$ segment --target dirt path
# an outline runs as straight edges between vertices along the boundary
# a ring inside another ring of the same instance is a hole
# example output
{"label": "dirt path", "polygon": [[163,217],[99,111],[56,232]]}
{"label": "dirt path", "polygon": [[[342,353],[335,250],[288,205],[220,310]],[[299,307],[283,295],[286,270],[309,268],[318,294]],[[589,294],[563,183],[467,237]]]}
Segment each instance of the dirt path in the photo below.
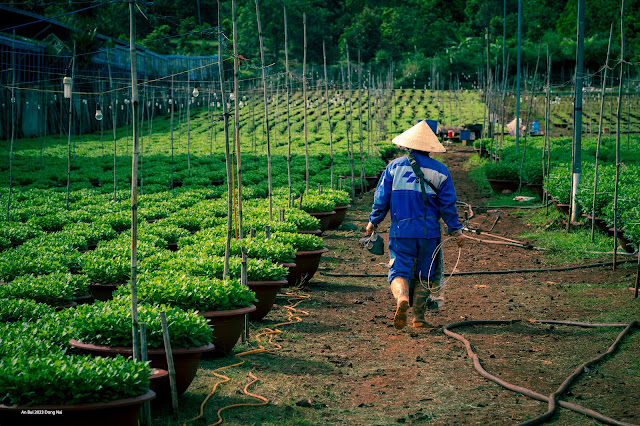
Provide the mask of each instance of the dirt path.
{"label": "dirt path", "polygon": [[[589,329],[531,324],[530,319],[564,320],[602,322],[606,316],[624,324],[638,318],[639,308],[626,287],[634,279],[635,265],[613,271],[604,268],[559,272],[452,277],[447,283],[446,305],[439,314],[430,316],[431,329],[414,329],[411,325],[400,331],[392,328],[394,305],[386,279],[388,256],[373,256],[358,245],[359,231],[328,231],[323,239],[331,252],[324,255],[320,270],[304,290],[311,298],[299,306],[310,314],[301,323],[283,327],[284,332],[276,341],[283,350],[252,356],[247,364],[230,370],[231,382],[222,386],[206,406],[207,425],[216,421],[215,410],[228,404],[256,401],[242,394],[250,369],[260,379],[250,390],[270,399],[267,406],[236,409],[225,412],[225,424],[236,425],[382,425],[405,423],[442,425],[515,424],[544,414],[547,404],[506,390],[477,374],[462,343],[443,334],[442,325],[467,320],[518,320],[513,325],[465,327],[455,330],[469,339],[487,371],[504,380],[548,396],[580,365],[606,350],[618,336],[619,329]],[[640,332],[636,331],[612,359],[588,372],[564,399],[632,424],[640,424]],[[502,245],[487,245],[469,241],[462,251],[457,271],[480,271],[544,267],[545,253]],[[237,358],[203,361],[197,379],[181,401],[182,419],[193,418],[217,378],[211,375],[212,369],[237,363]],[[469,226],[488,230],[500,215],[492,233],[515,239],[527,228],[521,216],[502,211],[476,209]],[[470,153],[452,149],[444,158],[451,171],[460,201],[479,207],[486,201],[462,167]],[[372,192],[355,199],[345,221],[364,229],[372,203]],[[276,306],[263,323],[252,324],[253,337],[262,329],[286,320],[285,298],[279,297]],[[596,422],[563,409],[553,422],[557,425],[590,425]],[[445,244],[445,271],[451,271],[459,253],[454,243]],[[165,407],[154,424],[178,425]],[[334,277],[328,274],[383,274],[377,278]],[[255,347],[255,342],[236,347],[237,352]],[[387,239],[388,219],[379,228]]]}
{"label": "dirt path", "polygon": [[[581,320],[595,322],[603,308],[591,302],[600,294],[608,296],[615,294],[622,304],[629,303],[630,295],[618,288],[595,287],[587,293],[589,300],[576,300],[571,288],[573,284],[592,282],[620,283],[633,274],[631,269],[613,271],[602,269],[567,272],[453,277],[447,284],[445,309],[428,319],[434,328],[419,330],[410,327],[398,332],[392,327],[393,303],[385,278],[345,278],[317,275],[308,289],[313,299],[310,317],[299,328],[306,351],[319,360],[327,360],[335,366],[334,382],[325,385],[346,398],[336,404],[329,403],[328,423],[381,424],[404,422],[439,424],[512,424],[543,414],[547,405],[507,391],[478,376],[461,343],[443,334],[441,327],[446,324],[470,319],[519,320],[517,325],[468,327],[459,331],[471,341],[487,370],[503,379],[548,395],[580,364],[606,349],[620,330],[586,330],[573,327],[553,327],[530,324],[529,319]],[[630,383],[609,368],[608,376],[596,375],[573,390],[574,401],[610,416],[632,423],[640,423],[639,380]],[[352,233],[328,232],[325,241],[330,249],[321,272],[354,274],[386,274],[388,255],[376,257],[361,249]],[[545,253],[506,246],[485,245],[469,241],[461,254],[458,271],[540,268]],[[460,200],[476,207],[485,201],[462,167],[469,154],[452,151],[445,156]],[[502,212],[477,213],[471,221],[472,227],[489,229],[500,214],[493,233],[516,239],[526,226],[518,216]],[[346,220],[364,228],[372,200],[372,192],[355,200]],[[588,424],[589,420],[564,410],[556,420],[556,424]],[[458,257],[455,243],[445,246],[445,271],[450,271]],[[634,335],[624,357],[639,360],[638,338]],[[601,394],[614,387],[616,396],[603,399]],[[388,217],[380,228],[387,242]]]}

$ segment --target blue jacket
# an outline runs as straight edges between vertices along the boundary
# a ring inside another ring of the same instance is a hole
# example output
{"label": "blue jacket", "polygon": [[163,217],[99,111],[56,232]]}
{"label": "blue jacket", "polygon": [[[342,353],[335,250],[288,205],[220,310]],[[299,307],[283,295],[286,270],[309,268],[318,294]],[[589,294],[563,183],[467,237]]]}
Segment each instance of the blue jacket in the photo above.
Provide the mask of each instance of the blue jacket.
{"label": "blue jacket", "polygon": [[463,226],[459,223],[456,205],[456,194],[450,173],[446,166],[430,157],[424,152],[413,150],[414,156],[426,179],[430,180],[438,190],[437,196],[430,186],[425,185],[427,195],[426,216],[425,220],[425,205],[423,201],[421,186],[406,156],[395,159],[387,166],[380,179],[374,195],[374,202],[369,221],[376,226],[383,221],[387,213],[391,212],[390,238],[440,238],[439,218],[442,218],[448,227],[449,234]]}

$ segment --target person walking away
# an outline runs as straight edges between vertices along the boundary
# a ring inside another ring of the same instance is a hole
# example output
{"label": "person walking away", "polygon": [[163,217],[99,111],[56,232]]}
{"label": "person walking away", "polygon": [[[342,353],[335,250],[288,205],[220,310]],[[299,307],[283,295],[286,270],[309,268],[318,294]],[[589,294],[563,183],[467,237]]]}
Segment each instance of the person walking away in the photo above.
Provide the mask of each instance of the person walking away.
{"label": "person walking away", "polygon": [[393,139],[393,143],[409,151],[408,155],[396,159],[388,164],[380,179],[375,192],[373,205],[365,233],[370,236],[388,214],[392,214],[388,245],[390,256],[388,279],[396,304],[393,326],[398,330],[406,327],[408,307],[413,306],[413,327],[426,327],[425,312],[429,309],[438,309],[444,305],[442,283],[443,273],[442,250],[436,250],[441,242],[441,218],[447,226],[449,235],[455,236],[458,247],[463,247],[464,238],[456,207],[456,194],[450,173],[446,166],[428,155],[433,152],[447,152],[425,120],[420,122]]}

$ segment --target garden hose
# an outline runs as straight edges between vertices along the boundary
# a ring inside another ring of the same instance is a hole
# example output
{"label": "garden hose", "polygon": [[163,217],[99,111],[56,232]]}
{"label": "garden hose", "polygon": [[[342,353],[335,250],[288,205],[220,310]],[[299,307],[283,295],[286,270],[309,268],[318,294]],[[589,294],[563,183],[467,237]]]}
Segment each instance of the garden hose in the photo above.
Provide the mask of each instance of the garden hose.
{"label": "garden hose", "polygon": [[[446,283],[450,280],[458,266],[461,256],[462,248],[458,246],[458,254],[456,262],[453,268],[451,273],[448,278],[440,283],[436,289],[431,286],[431,281],[428,277],[426,284],[422,282],[422,278],[419,274],[419,281],[421,286],[431,292],[439,293],[443,291]],[[442,248],[445,243],[456,238],[457,237],[449,237],[442,241],[436,248],[433,253],[431,257],[431,262],[429,268],[429,272],[431,273],[435,261],[439,252],[442,251]],[[441,296],[445,296],[442,293]]]}
{"label": "garden hose", "polygon": [[[498,275],[516,273],[529,273],[552,272],[561,272],[582,269],[601,267],[612,266],[614,262],[600,262],[600,263],[581,265],[577,265],[557,268],[529,269],[497,270],[491,271],[485,271],[451,272],[449,276],[487,275]],[[374,278],[381,277],[387,277],[389,274],[362,274],[330,273],[321,271],[320,273],[325,276],[334,277]],[[628,263],[635,263],[638,261],[629,259],[631,260],[617,261],[615,265],[620,265]]]}
{"label": "garden hose", "polygon": [[509,383],[489,373],[484,369],[478,356],[473,350],[470,342],[461,335],[451,331],[452,329],[471,325],[510,325],[519,321],[497,320],[477,320],[475,321],[465,321],[446,325],[442,328],[445,334],[458,340],[464,344],[468,355],[473,361],[474,366],[480,375],[510,390],[530,397],[540,401],[548,402],[549,408],[547,412],[536,418],[520,424],[519,426],[530,426],[545,423],[554,416],[558,405],[606,424],[621,426],[633,426],[632,424],[615,420],[593,410],[569,402],[556,400],[562,393],[566,392],[575,379],[591,365],[602,361],[616,351],[621,341],[634,328],[640,327],[639,321],[634,321],[628,324],[594,324],[565,321],[547,321],[541,320],[532,322],[542,324],[555,324],[570,325],[582,327],[625,327],[606,352],[579,366],[561,385],[557,390],[548,397],[526,388]]}
{"label": "garden hose", "polygon": [[[222,380],[215,383],[211,391],[201,403],[198,416],[184,422],[184,426],[203,417],[205,404],[214,394],[219,386],[230,381],[230,377],[217,373],[223,370],[243,365],[247,360],[244,356],[267,352],[273,352],[283,349],[280,345],[272,341],[274,337],[283,333],[278,327],[286,325],[295,324],[301,322],[303,317],[310,316],[308,312],[298,309],[297,306],[304,301],[310,300],[311,296],[308,294],[296,293],[293,290],[277,296],[288,297],[288,305],[282,307],[288,311],[288,321],[273,325],[273,329],[265,327],[263,332],[256,335],[258,343],[258,348],[236,354],[237,358],[241,359],[240,362],[218,368],[212,371],[213,375]],[[239,403],[226,406],[221,408],[217,411],[218,421],[210,425],[212,426],[223,424],[223,420],[221,413],[225,410],[240,407],[254,407],[267,405],[270,401],[265,397],[249,392],[247,389],[259,379],[250,370],[249,375],[252,380],[243,389],[244,394],[262,401],[255,403]],[[269,350],[259,342],[262,336],[268,336],[268,343],[272,346]]]}

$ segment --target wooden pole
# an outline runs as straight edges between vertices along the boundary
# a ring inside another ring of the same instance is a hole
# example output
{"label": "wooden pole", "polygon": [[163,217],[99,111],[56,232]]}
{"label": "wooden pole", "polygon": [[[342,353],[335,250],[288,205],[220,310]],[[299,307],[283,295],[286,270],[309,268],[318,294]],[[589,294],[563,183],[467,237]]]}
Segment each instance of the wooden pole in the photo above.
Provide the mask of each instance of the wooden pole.
{"label": "wooden pole", "polygon": [[351,177],[351,195],[355,200],[355,181],[354,160],[353,137],[353,108],[352,104],[351,81],[351,72],[350,63],[348,43],[346,45],[347,69],[348,96],[349,98],[349,117],[348,124],[349,122],[348,130],[349,134],[348,141],[348,148],[349,162]]}
{"label": "wooden pole", "polygon": [[584,77],[583,68],[584,56],[583,49],[584,51],[585,0],[578,0],[577,40],[575,81],[574,112],[573,120],[574,124],[574,134],[572,172],[571,199],[570,200],[570,216],[567,222],[567,230],[570,229],[571,223],[578,220],[578,206],[576,200],[576,196],[581,177],[582,163],[582,131],[583,83]]}
{"label": "wooden pole", "polygon": [[[538,53],[533,79],[529,93],[530,100],[527,115],[525,127],[527,130],[529,127],[529,123],[532,113],[534,105],[534,99],[536,92],[536,84],[538,69],[540,58],[541,46],[541,42],[539,45]],[[527,133],[525,132],[521,159],[519,175],[520,181],[519,185],[521,189],[522,184],[523,174],[523,168],[525,160],[526,155],[527,143]]]}
{"label": "wooden pole", "polygon": [[[141,353],[141,362],[148,362],[147,343],[147,324],[143,322],[140,325],[140,331]],[[143,402],[142,411],[143,415],[144,423],[149,426],[151,425],[151,416],[150,401]]]}
{"label": "wooden pole", "polygon": [[304,129],[305,158],[305,191],[308,195],[309,189],[309,167],[308,144],[308,134],[307,89],[306,67],[307,65],[307,48],[306,25],[306,13],[303,13],[303,70],[302,74],[303,88],[303,99]]}
{"label": "wooden pole", "polygon": [[187,166],[188,176],[191,177],[190,158],[190,129],[191,131],[190,122],[190,107],[192,98],[190,88],[190,71],[191,65],[190,61],[187,61],[188,65],[187,76],[186,99],[186,107],[187,129]]}
{"label": "wooden pole", "polygon": [[172,348],[170,342],[170,337],[166,318],[166,314],[163,309],[160,313],[164,345],[169,373],[170,386],[171,392],[173,413],[176,414],[179,410],[176,381],[176,374],[174,362],[172,354]]}
{"label": "wooden pole", "polygon": [[291,195],[292,188],[291,165],[291,137],[290,114],[290,102],[291,76],[289,68],[288,49],[288,35],[287,20],[286,7],[284,7],[284,28],[285,44],[284,48],[285,54],[286,80],[286,116],[288,140],[287,147],[287,163],[288,185],[288,206],[291,207],[292,193]]}
{"label": "wooden pole", "polygon": [[620,117],[622,113],[622,97],[624,70],[625,49],[624,34],[624,12],[625,0],[622,0],[621,5],[620,17],[621,41],[620,67],[619,82],[619,89],[617,106],[616,139],[616,170],[614,192],[614,209],[614,243],[613,262],[612,269],[616,270],[617,254],[617,249],[618,243],[617,239],[618,225],[618,208],[619,186],[620,167],[621,163],[620,154],[620,134],[621,130],[620,121],[621,123]]}
{"label": "wooden pole", "polygon": [[171,161],[171,165],[170,186],[172,190],[174,186],[174,150],[175,152],[174,143],[174,110],[176,99],[175,101],[174,86],[174,78],[173,75],[171,79],[170,104],[170,141]]}
{"label": "wooden pole", "polygon": [[[547,82],[545,90],[545,137],[543,152],[543,179],[546,178],[547,182],[547,189],[549,185],[550,167],[550,145],[551,141],[549,133],[550,125],[550,102],[551,58],[549,52],[549,47],[547,44]],[[545,205],[545,217],[547,217],[549,209],[548,194],[545,190],[543,196],[543,201]],[[546,168],[545,165],[545,149],[546,151]]]}
{"label": "wooden pole", "polygon": [[[258,0],[255,0],[260,52],[262,73],[264,109],[266,130],[267,154],[268,193],[269,220],[273,220],[273,206],[272,183],[272,172],[271,153],[269,119],[268,102],[267,95],[266,76],[263,41]],[[236,99],[236,106],[238,103],[238,99]]]}
{"label": "wooden pole", "polygon": [[136,27],[134,5],[134,0],[129,0],[130,24],[130,50],[131,72],[131,83],[132,97],[131,101],[132,109],[132,132],[133,144],[132,167],[131,198],[131,211],[132,215],[131,226],[131,297],[133,352],[133,357],[136,361],[140,359],[140,346],[138,326],[137,297],[137,214],[138,207],[137,192],[138,162],[139,151],[138,128],[139,123],[138,114],[139,105],[138,92],[137,67],[136,46]]}
{"label": "wooden pole", "polygon": [[365,187],[366,183],[364,165],[363,142],[362,114],[362,101],[361,97],[362,93],[362,75],[361,56],[361,52],[358,48],[358,111],[359,127],[358,131],[359,137],[360,168],[360,183],[361,193],[365,193]]}
{"label": "wooden pole", "polygon": [[219,29],[218,48],[218,65],[223,115],[223,121],[225,145],[225,156],[227,183],[227,228],[225,246],[225,254],[223,274],[223,278],[229,277],[229,268],[231,237],[233,230],[233,209],[234,205],[233,194],[234,189],[232,175],[232,160],[230,156],[229,119],[226,100],[224,70],[222,50],[223,42],[220,11],[220,0],[218,0],[218,25]]}
{"label": "wooden pole", "polygon": [[332,190],[334,187],[334,168],[333,149],[332,124],[331,119],[330,104],[328,88],[327,64],[326,59],[326,52],[325,43],[323,40],[323,59],[324,77],[325,97],[327,113],[327,121],[329,130],[330,144],[330,183]]}
{"label": "wooden pole", "polygon": [[72,126],[73,104],[73,81],[75,78],[75,64],[76,46],[74,40],[74,52],[72,60],[71,68],[71,91],[69,99],[68,133],[67,154],[67,180],[65,202],[66,210],[69,210],[69,198],[70,186],[71,164],[71,144]]}
{"label": "wooden pole", "polygon": [[236,0],[232,0],[233,39],[234,73],[234,96],[235,100],[234,117],[234,135],[236,146],[237,183],[237,200],[238,206],[237,210],[238,226],[238,236],[241,240],[243,237],[243,233],[242,182],[241,151],[239,117],[239,102],[238,98],[239,94],[239,56],[237,48],[237,42],[238,38],[237,33],[237,17]]}
{"label": "wooden pole", "polygon": [[112,92],[111,97],[111,107],[112,121],[113,141],[113,183],[114,187],[113,192],[113,201],[116,202],[117,200],[117,122],[118,106],[117,97],[114,92],[112,74],[111,70],[110,49],[107,49],[107,63],[109,78],[109,87]]}
{"label": "wooden pole", "polygon": [[594,241],[595,235],[595,220],[596,214],[595,209],[598,185],[599,157],[602,138],[602,128],[603,120],[604,104],[606,93],[606,83],[611,44],[612,38],[613,24],[612,22],[610,29],[607,54],[603,73],[601,94],[599,123],[598,128],[598,139],[596,149],[595,157],[594,180],[592,203],[591,239],[591,241]]}

